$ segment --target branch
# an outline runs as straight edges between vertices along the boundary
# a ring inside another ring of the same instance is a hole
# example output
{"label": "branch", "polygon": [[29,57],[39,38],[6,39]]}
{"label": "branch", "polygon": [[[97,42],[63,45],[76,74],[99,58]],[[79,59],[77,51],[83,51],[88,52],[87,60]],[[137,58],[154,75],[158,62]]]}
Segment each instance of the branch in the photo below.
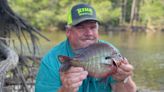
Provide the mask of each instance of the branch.
{"label": "branch", "polygon": [[0,75],[6,73],[6,71],[10,71],[8,70],[15,68],[17,66],[18,60],[18,56],[15,51],[14,51],[10,48],[6,46],[3,42],[0,41],[0,56],[1,54],[0,59]]}
{"label": "branch", "polygon": [[[48,41],[49,41],[49,39],[40,33],[41,32],[30,24],[26,22],[23,18],[17,15],[11,8],[8,4],[7,0],[0,0],[0,31],[5,32],[8,34],[10,34],[10,32],[15,32],[17,36],[21,46],[20,45],[21,49],[21,53],[23,49],[23,40],[25,40],[26,44],[28,47],[29,52],[33,51],[34,56],[35,55],[38,47],[38,44],[37,43],[39,39],[38,38],[39,36],[43,38]],[[30,49],[30,45],[27,40],[26,35],[25,37],[23,32],[27,32],[30,36],[32,44],[33,49]],[[23,35],[24,39],[21,38],[21,35]]]}

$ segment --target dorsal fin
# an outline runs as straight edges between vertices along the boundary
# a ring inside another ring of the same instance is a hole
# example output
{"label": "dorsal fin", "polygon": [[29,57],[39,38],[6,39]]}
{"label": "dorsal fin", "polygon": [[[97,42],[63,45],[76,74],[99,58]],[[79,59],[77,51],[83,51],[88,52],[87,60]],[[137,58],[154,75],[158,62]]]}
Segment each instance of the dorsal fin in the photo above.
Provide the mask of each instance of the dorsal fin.
{"label": "dorsal fin", "polygon": [[[88,47],[85,48],[81,48],[81,49],[75,50],[75,53],[76,55],[74,55],[79,58],[79,57],[85,56],[89,54],[95,54],[96,51],[98,52],[101,51],[102,49],[109,50],[113,49],[109,44],[103,43],[102,42],[94,43],[94,44],[89,45]],[[97,50],[95,51],[95,50]]]}

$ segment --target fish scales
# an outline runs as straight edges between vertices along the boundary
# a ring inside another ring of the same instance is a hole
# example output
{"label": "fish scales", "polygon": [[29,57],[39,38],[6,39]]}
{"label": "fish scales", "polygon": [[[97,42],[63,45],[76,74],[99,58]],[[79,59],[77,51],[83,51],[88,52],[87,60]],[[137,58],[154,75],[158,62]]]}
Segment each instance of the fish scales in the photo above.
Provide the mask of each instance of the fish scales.
{"label": "fish scales", "polygon": [[[78,66],[82,67],[89,72],[89,75],[95,77],[104,77],[114,73],[116,71],[117,67],[121,61],[123,57],[111,46],[107,44],[103,43],[96,43],[94,44],[93,44],[85,48],[80,52],[76,55],[75,56],[74,58],[67,57],[68,60],[64,60],[64,62],[71,62],[70,66]],[[62,59],[58,59],[61,60],[63,63]],[[59,58],[63,58],[61,57],[63,56],[59,57]],[[68,65],[67,65],[68,69],[69,69]],[[69,63],[64,63],[66,64],[68,64]],[[64,64],[63,67],[61,68],[64,68]],[[116,60],[118,61],[113,61]],[[69,58],[71,59],[68,59]]]}

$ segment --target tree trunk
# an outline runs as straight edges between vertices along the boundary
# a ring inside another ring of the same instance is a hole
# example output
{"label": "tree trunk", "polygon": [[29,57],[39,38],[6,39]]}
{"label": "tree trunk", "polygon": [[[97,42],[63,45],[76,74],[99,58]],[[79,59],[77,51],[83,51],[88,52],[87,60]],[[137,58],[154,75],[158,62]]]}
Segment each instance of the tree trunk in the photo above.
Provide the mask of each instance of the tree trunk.
{"label": "tree trunk", "polygon": [[[0,92],[3,92],[2,88],[4,83],[5,73],[11,69],[16,67],[18,62],[18,56],[12,49],[11,50],[7,44],[8,43],[10,44],[10,36],[11,33],[15,33],[18,38],[18,39],[20,43],[21,52],[24,52],[23,51],[23,45],[24,47],[23,40],[24,40],[27,45],[27,47],[29,51],[32,55],[35,55],[38,50],[37,40],[38,42],[38,36],[40,36],[49,41],[46,37],[41,34],[39,30],[34,27],[27,22],[21,17],[14,12],[10,7],[8,3],[8,0],[0,0]],[[19,73],[22,83],[23,81],[23,87],[24,85],[26,89],[24,89],[28,92],[27,86],[25,82],[24,76],[21,73],[23,72],[19,71],[19,69],[17,66],[18,75]],[[32,47],[28,40],[25,34],[26,31],[30,37],[32,45]],[[21,53],[22,56],[23,53]],[[23,66],[25,65],[20,65]]]}
{"label": "tree trunk", "polygon": [[126,8],[127,0],[122,0],[121,5],[121,13],[120,20],[120,24],[124,24],[125,23],[126,15]]}
{"label": "tree trunk", "polygon": [[133,0],[131,10],[130,23],[132,26],[134,22],[135,21],[139,21],[139,8],[140,0]]}
{"label": "tree trunk", "polygon": [[0,39],[0,92],[3,92],[3,88],[4,80],[6,72],[10,70],[11,69],[15,68],[17,66],[18,60],[18,56],[15,52],[15,50],[14,52],[11,48],[7,47]]}

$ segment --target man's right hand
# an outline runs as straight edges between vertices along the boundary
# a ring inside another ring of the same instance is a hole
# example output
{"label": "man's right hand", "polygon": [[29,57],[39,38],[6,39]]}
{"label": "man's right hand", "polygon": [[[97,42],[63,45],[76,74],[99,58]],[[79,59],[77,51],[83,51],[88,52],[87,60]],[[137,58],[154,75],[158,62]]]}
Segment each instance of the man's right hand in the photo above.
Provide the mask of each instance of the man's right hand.
{"label": "man's right hand", "polygon": [[87,70],[86,72],[82,67],[72,67],[66,72],[60,72],[61,79],[62,83],[62,85],[59,91],[60,92],[77,92],[79,88],[82,84],[82,80],[83,82],[84,78],[85,80],[88,74]]}

